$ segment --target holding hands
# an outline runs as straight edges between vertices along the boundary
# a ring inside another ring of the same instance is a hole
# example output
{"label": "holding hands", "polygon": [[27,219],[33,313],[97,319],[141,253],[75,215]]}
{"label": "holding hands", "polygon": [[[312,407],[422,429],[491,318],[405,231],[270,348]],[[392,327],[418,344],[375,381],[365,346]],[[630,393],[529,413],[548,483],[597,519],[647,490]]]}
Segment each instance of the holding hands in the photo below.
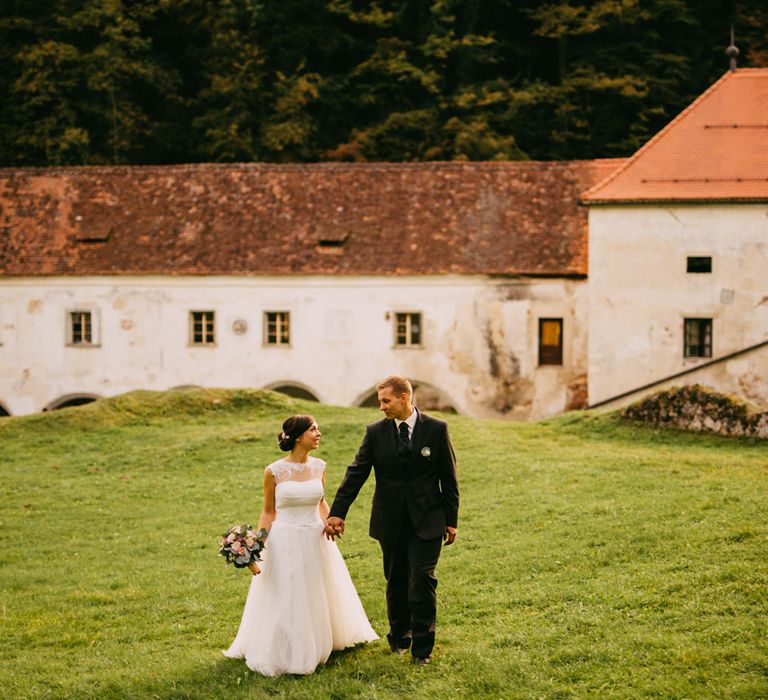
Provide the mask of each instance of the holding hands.
{"label": "holding hands", "polygon": [[445,545],[450,545],[455,541],[457,533],[457,528],[449,526],[447,526],[443,538]]}
{"label": "holding hands", "polygon": [[333,516],[326,519],[324,532],[327,539],[330,540],[335,540],[336,537],[340,537],[344,534],[345,521],[341,518]]}

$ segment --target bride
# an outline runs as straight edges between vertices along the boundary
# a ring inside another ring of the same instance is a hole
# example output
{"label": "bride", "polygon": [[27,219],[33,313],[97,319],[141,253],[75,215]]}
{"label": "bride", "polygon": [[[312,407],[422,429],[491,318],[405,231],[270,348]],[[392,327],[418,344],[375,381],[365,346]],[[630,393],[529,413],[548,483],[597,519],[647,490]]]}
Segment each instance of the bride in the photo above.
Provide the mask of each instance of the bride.
{"label": "bride", "polygon": [[324,496],[325,478],[325,462],[308,454],[318,447],[321,433],[314,418],[305,414],[287,418],[278,437],[279,448],[290,455],[269,465],[264,474],[264,506],[257,526],[269,531],[260,567],[255,567],[238,633],[224,655],[231,658],[244,658],[249,668],[267,676],[286,674],[309,674],[328,659],[331,652],[363,642],[378,639],[367,618],[337,545],[324,537],[325,519],[330,511]]}

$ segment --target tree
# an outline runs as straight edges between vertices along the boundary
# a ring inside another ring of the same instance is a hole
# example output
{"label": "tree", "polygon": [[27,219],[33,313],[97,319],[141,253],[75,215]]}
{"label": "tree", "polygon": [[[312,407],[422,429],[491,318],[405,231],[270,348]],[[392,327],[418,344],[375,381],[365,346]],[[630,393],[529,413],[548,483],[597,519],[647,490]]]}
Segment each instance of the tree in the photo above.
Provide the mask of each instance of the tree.
{"label": "tree", "polygon": [[343,77],[337,91],[347,94],[348,138],[327,151],[327,156],[365,160],[481,159],[506,159],[521,156],[513,135],[504,128],[511,83],[494,70],[501,62],[502,47],[492,27],[498,11],[498,3],[435,0],[430,4],[411,2],[383,4],[371,2],[353,9],[350,3],[337,1],[331,4],[332,9],[349,21],[357,43],[365,48],[360,61]]}
{"label": "tree", "polygon": [[65,30],[75,37],[81,47],[81,67],[86,90],[76,107],[90,126],[90,138],[93,145],[91,162],[129,163],[147,154],[145,145],[150,139],[155,124],[151,114],[178,85],[178,76],[157,64],[151,42],[144,34],[144,25],[151,23],[158,8],[157,2],[124,2],[120,0],[87,0],[78,11],[58,18]]}
{"label": "tree", "polygon": [[203,160],[220,161],[250,161],[263,157],[259,131],[268,109],[268,102],[266,98],[267,80],[264,52],[256,42],[261,15],[260,3],[249,0],[225,0],[219,3],[203,3],[207,8],[201,19],[201,25],[206,33],[207,44],[201,62],[202,86],[193,99],[195,115],[193,122],[198,137],[199,153]]}
{"label": "tree", "polygon": [[731,22],[741,51],[739,66],[768,65],[768,13],[763,0],[341,0],[31,0],[10,0],[0,5],[0,163],[6,165],[48,165],[82,163],[154,163],[212,161],[420,160],[569,159],[629,155],[728,69],[724,54]]}
{"label": "tree", "polygon": [[666,43],[664,37],[689,33],[694,23],[683,0],[653,0],[641,3],[637,0],[625,0],[619,3],[603,0],[589,4],[566,2],[538,5],[527,10],[535,24],[533,34],[549,40],[552,52],[556,57],[556,69],[549,81],[540,77],[528,82],[516,92],[517,110],[512,124],[527,152],[545,152],[545,157],[558,159],[626,155],[636,149],[645,138],[669,118],[670,103],[690,65],[685,53]]}

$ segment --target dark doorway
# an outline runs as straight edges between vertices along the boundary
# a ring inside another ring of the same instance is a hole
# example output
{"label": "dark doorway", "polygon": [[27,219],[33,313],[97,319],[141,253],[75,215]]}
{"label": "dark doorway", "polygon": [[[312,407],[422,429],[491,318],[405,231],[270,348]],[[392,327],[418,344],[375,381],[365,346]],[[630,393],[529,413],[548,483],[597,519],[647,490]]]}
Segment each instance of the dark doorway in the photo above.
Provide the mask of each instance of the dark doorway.
{"label": "dark doorway", "polygon": [[100,397],[93,395],[81,394],[79,395],[70,395],[62,397],[51,403],[45,408],[42,410],[49,411],[58,410],[64,408],[80,406],[96,401]]}
{"label": "dark doorway", "polygon": [[293,398],[312,401],[319,402],[319,398],[310,391],[302,387],[291,385],[281,385],[279,386],[270,387],[271,390],[281,393]]}

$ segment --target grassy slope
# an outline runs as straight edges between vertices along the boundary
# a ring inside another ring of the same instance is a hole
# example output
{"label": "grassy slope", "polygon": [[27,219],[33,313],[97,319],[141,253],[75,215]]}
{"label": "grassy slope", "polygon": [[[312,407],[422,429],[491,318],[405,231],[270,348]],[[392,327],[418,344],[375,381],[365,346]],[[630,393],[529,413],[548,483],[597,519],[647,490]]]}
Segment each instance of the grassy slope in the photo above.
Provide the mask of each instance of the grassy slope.
{"label": "grassy slope", "polygon": [[[384,641],[337,654],[314,676],[265,679],[219,654],[236,632],[250,574],[226,567],[216,552],[216,537],[229,523],[258,519],[263,466],[279,456],[273,440],[283,416],[313,409],[325,434],[319,455],[329,462],[328,487],[332,493],[374,412],[308,404],[262,392],[200,391],[164,394],[138,392],[76,409],[0,422],[0,620],[0,697],[228,698],[245,697],[520,697],[768,697],[768,517],[768,446],[763,442],[659,431],[619,424],[614,417],[574,414],[532,425],[448,418],[460,464],[462,499],[459,540],[441,558],[437,657],[429,668],[415,668],[388,653]],[[383,635],[386,629],[379,549],[366,535],[371,483],[351,511],[342,549],[374,627]]]}

